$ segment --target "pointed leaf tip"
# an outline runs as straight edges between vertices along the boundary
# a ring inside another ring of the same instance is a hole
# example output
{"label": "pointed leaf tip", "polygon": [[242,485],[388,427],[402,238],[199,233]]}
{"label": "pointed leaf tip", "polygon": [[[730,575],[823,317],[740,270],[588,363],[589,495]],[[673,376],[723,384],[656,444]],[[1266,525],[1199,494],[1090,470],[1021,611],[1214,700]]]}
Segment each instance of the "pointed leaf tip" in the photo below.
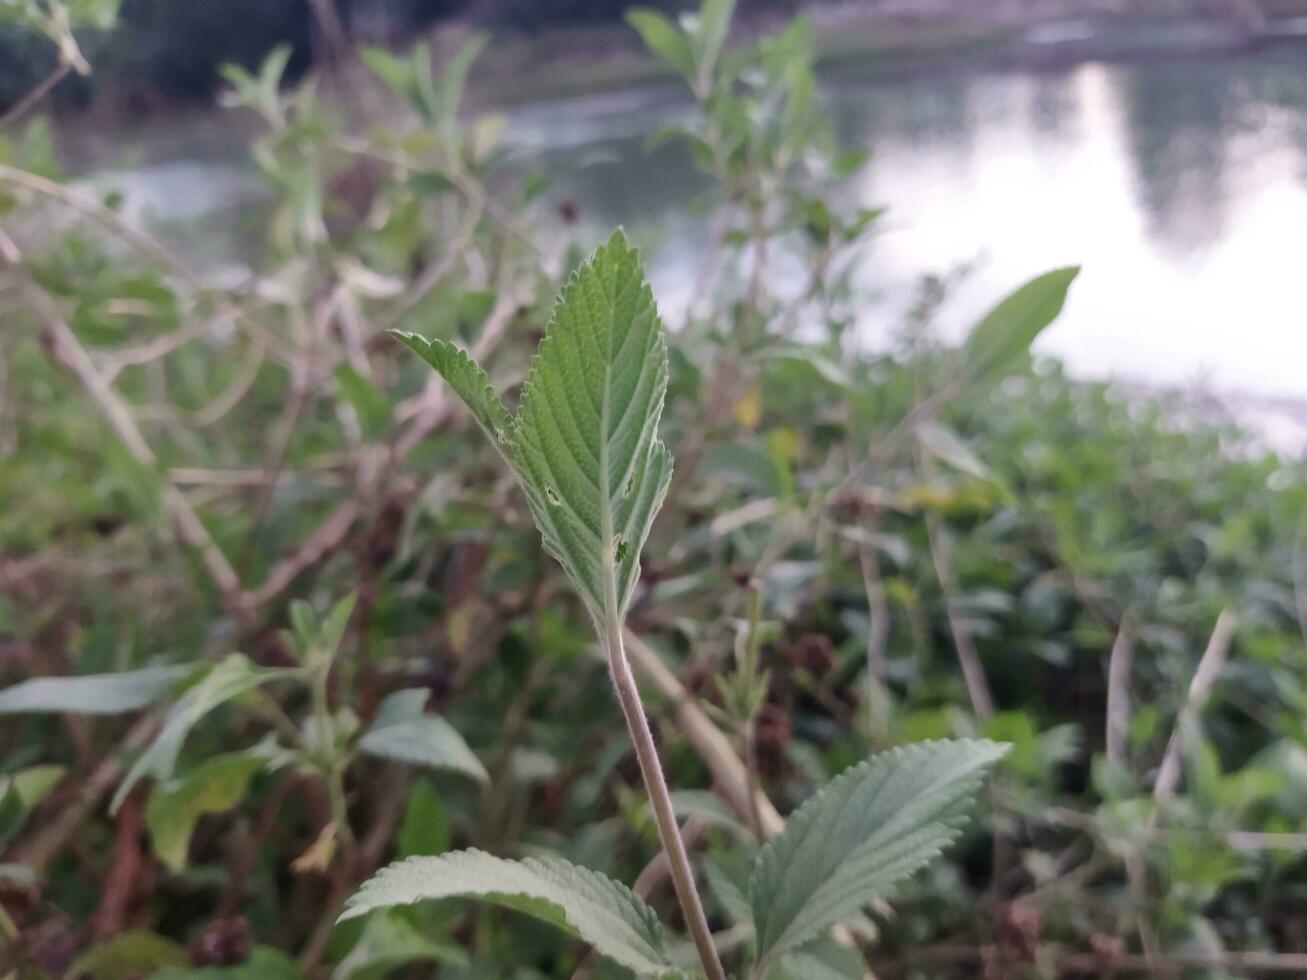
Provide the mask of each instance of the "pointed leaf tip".
{"label": "pointed leaf tip", "polygon": [[1041,332],[1055,320],[1062,311],[1069,288],[1080,272],[1080,266],[1069,266],[1052,270],[1036,277],[1015,290],[993,307],[972,330],[963,343],[962,357],[965,370],[974,380],[999,374],[1014,357],[1029,349]]}
{"label": "pointed leaf tip", "polygon": [[657,436],[668,380],[666,340],[638,253],[620,227],[573,272],[557,297],[545,336],[530,364],[516,419],[510,415],[493,390],[484,371],[458,346],[394,330],[391,334],[427,361],[462,398],[518,477],[547,550],[560,563],[596,620],[606,619],[606,605],[619,621],[624,615],[638,578],[640,551],[671,480],[672,457]]}
{"label": "pointed leaf tip", "polygon": [[755,862],[750,888],[760,962],[769,962],[849,918],[901,880],[928,864],[959,836],[986,771],[1007,751],[1008,745],[984,740],[951,740],[911,744],[873,756],[836,777],[790,816],[782,833],[765,846]]}
{"label": "pointed leaf tip", "polygon": [[597,620],[604,618],[606,574],[612,573],[618,619],[624,614],[638,576],[640,552],[671,476],[671,458],[657,436],[667,385],[667,343],[638,254],[620,227],[577,268],[561,291],[542,342],[525,381],[513,443],[522,481],[547,550],[558,559]]}
{"label": "pointed leaf tip", "polygon": [[391,335],[423,358],[445,381],[468,407],[480,427],[491,439],[492,443],[512,466],[513,460],[507,456],[505,450],[513,424],[513,419],[492,386],[484,369],[461,347],[440,339],[428,339],[415,333],[400,331],[390,331]]}
{"label": "pointed leaf tip", "polygon": [[554,857],[510,861],[473,849],[436,856],[413,857],[391,865],[376,873],[348,900],[341,921],[378,909],[438,898],[475,897],[534,916],[590,943],[601,953],[644,976],[663,976],[676,971],[665,948],[664,935],[656,913],[627,887],[599,873]]}

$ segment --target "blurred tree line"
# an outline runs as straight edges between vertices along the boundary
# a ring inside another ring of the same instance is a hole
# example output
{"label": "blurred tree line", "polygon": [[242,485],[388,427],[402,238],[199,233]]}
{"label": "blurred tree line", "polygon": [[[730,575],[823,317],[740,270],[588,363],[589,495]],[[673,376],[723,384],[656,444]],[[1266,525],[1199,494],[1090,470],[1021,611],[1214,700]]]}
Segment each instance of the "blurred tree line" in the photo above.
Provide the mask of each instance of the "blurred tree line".
{"label": "blurred tree line", "polygon": [[[309,66],[320,27],[314,14],[315,0],[123,0],[117,24],[111,30],[78,34],[84,51],[97,69],[90,78],[66,78],[55,95],[62,104],[86,104],[98,90],[107,88],[125,105],[209,100],[218,86],[218,66],[230,62],[253,68],[276,44],[289,43],[295,51],[287,75],[295,78]],[[618,23],[629,6],[651,6],[674,12],[686,6],[683,0],[646,0],[638,4],[615,0],[335,0],[336,13],[350,37],[369,43],[401,43],[416,32],[446,20],[461,19],[493,30],[530,32],[553,26]],[[0,108],[14,101],[52,70],[57,56],[48,43],[21,29],[0,24]],[[793,9],[798,0],[750,0],[750,9]]]}

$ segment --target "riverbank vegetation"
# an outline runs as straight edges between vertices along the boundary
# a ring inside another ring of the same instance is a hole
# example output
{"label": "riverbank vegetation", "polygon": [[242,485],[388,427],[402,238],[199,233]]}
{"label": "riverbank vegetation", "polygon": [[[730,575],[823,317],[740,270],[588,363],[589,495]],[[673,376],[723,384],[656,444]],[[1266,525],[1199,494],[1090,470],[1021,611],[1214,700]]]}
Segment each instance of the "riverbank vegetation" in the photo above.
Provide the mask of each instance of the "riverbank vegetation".
{"label": "riverbank vegetation", "polygon": [[675,131],[704,172],[713,231],[684,311],[663,328],[627,237],[588,237],[570,201],[505,158],[492,122],[459,110],[478,39],[434,65],[427,49],[359,55],[391,97],[383,125],[350,119],[314,82],[285,83],[290,49],[224,73],[230,101],[261,122],[250,152],[269,190],[244,272],[222,275],[185,263],[121,212],[119,201],[65,180],[40,120],[6,130],[0,174],[0,977],[22,978],[612,977],[685,971],[760,977],[1292,976],[1307,970],[1300,887],[1307,854],[1307,469],[1234,428],[1175,418],[1162,403],[1079,380],[1029,350],[1075,288],[1076,269],[1056,269],[1014,288],[955,345],[936,329],[956,279],[923,271],[915,303],[882,350],[868,350],[856,322],[873,305],[853,271],[876,254],[882,210],[848,208],[841,186],[863,161],[833,139],[812,67],[817,47],[805,20],[728,50],[729,4],[710,0],[696,20],[634,13],[630,28],[689,90],[697,111]]}
{"label": "riverbank vegetation", "polygon": [[[477,62],[475,91],[480,101],[518,101],[548,94],[599,91],[676,78],[668,65],[651,56],[623,24],[628,4],[594,0],[225,0],[221,3],[181,3],[152,0],[86,0],[67,4],[78,49],[38,43],[46,28],[46,0],[6,0],[16,18],[0,19],[0,112],[11,111],[34,87],[49,85],[52,104],[66,115],[85,113],[120,124],[209,106],[222,87],[224,64],[255,69],[275,47],[290,47],[286,81],[299,81],[309,70],[346,76],[346,88],[365,83],[366,74],[354,71],[354,46],[373,45],[406,48],[422,38],[451,53],[470,32],[487,32],[495,41]],[[881,3],[870,0],[812,0],[804,6],[812,20],[818,58],[823,64],[864,73],[905,74],[952,66],[1066,65],[1086,60],[1136,60],[1252,51],[1273,44],[1301,44],[1307,0],[1171,0],[1111,5],[1072,0],[980,5],[963,0]],[[800,6],[792,0],[754,0],[737,14],[736,37],[754,39],[779,29]],[[674,18],[693,8],[682,0],[657,0],[646,5]],[[89,74],[83,54],[97,69]]]}

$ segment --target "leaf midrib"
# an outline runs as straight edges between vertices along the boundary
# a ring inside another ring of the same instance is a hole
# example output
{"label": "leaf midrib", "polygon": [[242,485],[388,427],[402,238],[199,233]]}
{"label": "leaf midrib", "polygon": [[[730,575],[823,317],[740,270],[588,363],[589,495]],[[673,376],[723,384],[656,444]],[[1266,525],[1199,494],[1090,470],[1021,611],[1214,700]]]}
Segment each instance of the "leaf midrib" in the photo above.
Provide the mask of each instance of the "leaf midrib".
{"label": "leaf midrib", "polygon": [[612,296],[608,296],[608,318],[610,326],[605,333],[605,351],[600,419],[599,478],[601,520],[601,563],[603,584],[604,624],[610,638],[620,633],[621,625],[619,618],[616,585],[615,565],[612,541],[612,515],[609,468],[609,425],[611,409],[611,381],[614,304]]}

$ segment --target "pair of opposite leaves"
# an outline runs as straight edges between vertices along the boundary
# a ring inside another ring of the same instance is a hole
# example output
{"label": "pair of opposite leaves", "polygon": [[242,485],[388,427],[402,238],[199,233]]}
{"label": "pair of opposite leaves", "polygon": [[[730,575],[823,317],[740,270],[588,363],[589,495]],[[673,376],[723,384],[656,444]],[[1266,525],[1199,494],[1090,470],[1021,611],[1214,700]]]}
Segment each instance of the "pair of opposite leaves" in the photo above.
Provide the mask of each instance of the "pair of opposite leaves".
{"label": "pair of opposite leaves", "polygon": [[[666,341],[637,254],[619,230],[580,267],[560,293],[547,333],[529,369],[516,418],[506,410],[483,371],[461,348],[405,332],[396,335],[430,364],[464,401],[521,483],[548,551],[559,561],[602,631],[620,628],[637,579],[639,554],[672,475],[672,457],[656,435],[667,387]],[[844,772],[794,813],[782,833],[763,848],[752,866],[747,899],[761,968],[800,955],[813,940],[931,860],[957,836],[984,773],[1007,749],[988,741],[958,740],[911,745],[880,754]],[[556,858],[508,861],[475,850],[411,859],[376,873],[348,902],[346,917],[425,899],[478,896],[552,922],[643,977],[678,973],[655,912],[619,882]]]}

